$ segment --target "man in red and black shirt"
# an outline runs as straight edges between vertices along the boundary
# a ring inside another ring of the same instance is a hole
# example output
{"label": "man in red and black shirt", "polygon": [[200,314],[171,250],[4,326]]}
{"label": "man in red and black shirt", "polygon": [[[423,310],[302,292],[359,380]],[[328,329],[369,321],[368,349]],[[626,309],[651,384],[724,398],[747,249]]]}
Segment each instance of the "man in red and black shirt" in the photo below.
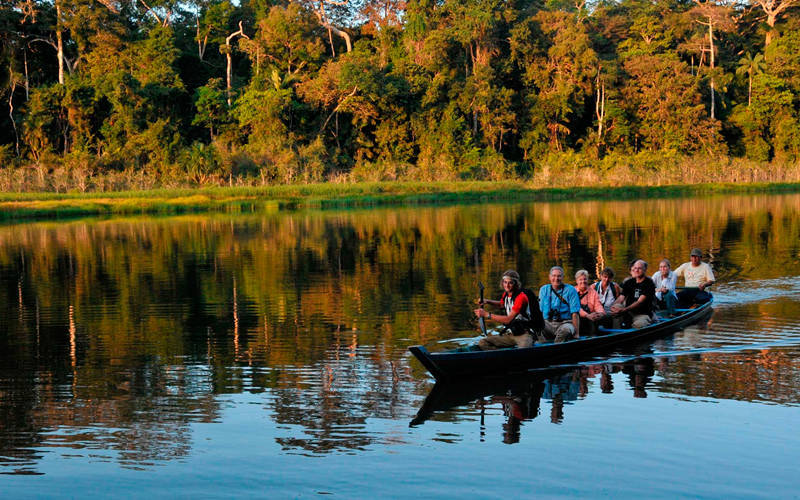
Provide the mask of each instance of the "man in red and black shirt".
{"label": "man in red and black shirt", "polygon": [[475,310],[476,316],[485,318],[499,322],[506,327],[504,332],[498,335],[490,335],[481,339],[478,344],[481,349],[486,350],[508,347],[530,347],[534,342],[533,337],[528,329],[528,325],[531,320],[531,312],[528,297],[522,290],[522,284],[518,273],[513,270],[508,270],[503,275],[501,283],[504,293],[500,300],[484,300],[485,303],[504,308],[504,314],[493,314],[481,308]]}

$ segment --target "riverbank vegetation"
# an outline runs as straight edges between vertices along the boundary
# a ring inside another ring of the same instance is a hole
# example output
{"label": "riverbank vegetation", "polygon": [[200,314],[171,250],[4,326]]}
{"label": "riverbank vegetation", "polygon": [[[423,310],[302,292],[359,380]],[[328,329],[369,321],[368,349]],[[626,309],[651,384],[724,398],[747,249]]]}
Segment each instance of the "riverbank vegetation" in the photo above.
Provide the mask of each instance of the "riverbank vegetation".
{"label": "riverbank vegetation", "polygon": [[800,171],[800,0],[694,1],[663,0],[577,1],[418,0],[306,1],[156,0],[150,3],[121,0],[0,0],[0,84],[6,111],[0,119],[0,191],[100,192],[197,186],[412,180],[523,180],[542,187],[719,182],[798,182]]}
{"label": "riverbank vegetation", "polygon": [[93,216],[133,214],[173,214],[195,212],[229,212],[262,213],[283,210],[367,207],[394,205],[421,205],[499,201],[540,201],[656,198],[741,193],[800,193],[800,183],[730,183],[652,186],[601,186],[536,188],[532,182],[512,181],[414,182],[392,181],[368,183],[325,183],[254,187],[226,187],[167,189],[82,193],[0,193],[0,219],[7,220],[33,218]]}

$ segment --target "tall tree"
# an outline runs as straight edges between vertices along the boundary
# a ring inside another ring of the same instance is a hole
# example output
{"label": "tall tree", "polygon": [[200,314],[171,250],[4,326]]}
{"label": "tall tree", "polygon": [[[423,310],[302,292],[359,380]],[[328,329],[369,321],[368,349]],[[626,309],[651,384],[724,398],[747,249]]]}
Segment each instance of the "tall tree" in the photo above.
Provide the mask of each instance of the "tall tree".
{"label": "tall tree", "polygon": [[800,4],[800,0],[753,0],[753,4],[761,9],[766,16],[766,21],[769,28],[767,31],[765,38],[765,47],[770,45],[775,35],[775,25],[779,17],[792,7]]}
{"label": "tall tree", "polygon": [[231,106],[232,92],[232,81],[233,77],[232,66],[232,51],[231,40],[237,37],[241,37],[249,40],[249,36],[245,35],[241,20],[238,26],[238,30],[229,34],[225,39],[225,45],[220,47],[220,51],[224,53],[226,57],[226,79],[227,101],[228,106]]}
{"label": "tall tree", "polygon": [[715,45],[716,33],[720,32],[731,31],[735,28],[735,23],[732,17],[732,12],[729,6],[715,3],[711,0],[703,1],[699,0],[695,0],[696,5],[690,13],[696,17],[695,21],[701,25],[707,27],[710,80],[710,117],[713,121],[716,117],[715,108],[716,110],[716,82],[715,77],[717,49]]}
{"label": "tall tree", "polygon": [[748,108],[751,104],[752,100],[752,86],[753,76],[762,72],[766,67],[763,56],[762,54],[757,54],[753,57],[750,52],[747,52],[746,56],[739,60],[739,65],[736,71],[737,74],[748,74]]}

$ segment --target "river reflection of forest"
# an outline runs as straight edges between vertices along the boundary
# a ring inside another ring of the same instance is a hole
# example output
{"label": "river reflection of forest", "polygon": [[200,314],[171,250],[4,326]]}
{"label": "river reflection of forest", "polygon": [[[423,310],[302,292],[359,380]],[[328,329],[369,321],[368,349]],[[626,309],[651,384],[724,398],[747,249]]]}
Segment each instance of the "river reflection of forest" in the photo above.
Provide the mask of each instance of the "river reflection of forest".
{"label": "river reflection of forest", "polygon": [[[430,385],[423,369],[406,355],[407,346],[475,336],[475,325],[468,315],[478,279],[493,286],[505,268],[518,268],[525,282],[538,287],[552,264],[565,266],[569,278],[579,268],[613,267],[622,272],[631,258],[684,260],[693,246],[702,248],[718,276],[716,316],[709,332],[677,334],[664,349],[707,351],[654,363],[657,374],[635,390],[792,404],[798,402],[800,315],[790,284],[800,278],[800,195],[767,195],[618,202],[576,202],[478,205],[231,216],[225,215],[38,223],[0,227],[0,463],[23,473],[40,458],[42,449],[64,447],[115,450],[107,458],[130,466],[185,456],[192,447],[190,423],[223,420],[219,394],[265,394],[264,405],[275,423],[304,423],[303,435],[281,437],[281,447],[319,453],[364,447],[378,439],[365,424],[370,417],[411,418]],[[603,384],[602,373],[588,374],[586,380]],[[567,398],[571,390],[553,392],[551,400]]]}
{"label": "river reflection of forest", "polygon": [[788,352],[775,351],[729,354],[693,355],[665,357],[651,355],[633,358],[623,363],[588,363],[571,368],[536,370],[520,374],[465,379],[455,382],[436,382],[411,422],[412,427],[424,424],[429,419],[451,421],[479,412],[483,425],[483,415],[488,408],[500,409],[504,417],[501,436],[506,444],[518,443],[524,424],[538,418],[557,424],[563,423],[568,413],[564,408],[580,402],[591,394],[611,394],[617,391],[627,392],[634,398],[646,398],[651,394],[683,397],[688,396],[767,402],[795,405],[800,404],[800,390],[796,384],[800,379],[800,349],[795,348]]}

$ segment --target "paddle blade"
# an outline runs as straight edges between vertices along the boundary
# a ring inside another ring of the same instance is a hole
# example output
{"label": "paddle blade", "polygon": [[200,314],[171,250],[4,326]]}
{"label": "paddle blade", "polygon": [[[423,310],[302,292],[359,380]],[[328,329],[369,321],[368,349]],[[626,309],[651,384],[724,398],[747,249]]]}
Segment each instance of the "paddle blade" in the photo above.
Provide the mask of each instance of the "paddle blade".
{"label": "paddle blade", "polygon": [[[480,280],[478,283],[480,295],[480,306],[483,310],[484,302],[484,285]],[[482,335],[487,336],[487,330],[485,322],[485,318],[481,317],[479,319],[479,324]]]}

